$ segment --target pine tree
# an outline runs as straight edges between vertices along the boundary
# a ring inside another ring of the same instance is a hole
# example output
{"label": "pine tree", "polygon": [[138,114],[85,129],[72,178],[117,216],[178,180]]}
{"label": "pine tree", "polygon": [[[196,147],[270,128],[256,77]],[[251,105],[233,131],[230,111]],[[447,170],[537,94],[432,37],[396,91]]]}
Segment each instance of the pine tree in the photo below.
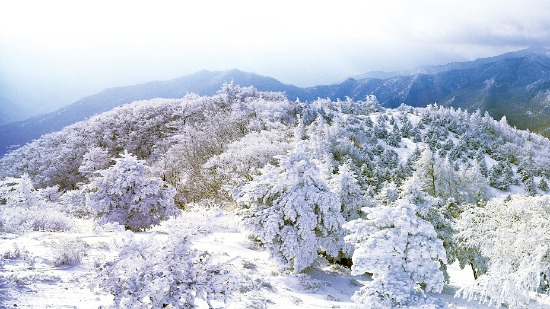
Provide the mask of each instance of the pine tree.
{"label": "pine tree", "polygon": [[364,308],[391,308],[408,306],[425,301],[425,292],[441,292],[444,280],[443,273],[440,269],[440,262],[446,263],[445,250],[432,225],[418,216],[416,206],[404,200],[400,200],[392,207],[383,206],[374,208],[363,208],[367,215],[367,219],[358,219],[345,224],[344,227],[350,230],[351,234],[346,237],[346,242],[353,243],[356,247],[353,257],[352,274],[357,275],[367,273],[373,273],[373,280],[367,283],[353,296],[353,300]]}
{"label": "pine tree", "polygon": [[[340,203],[340,209],[344,222],[348,222],[359,218],[362,208],[370,205],[364,192],[357,183],[357,176],[350,166],[351,162],[341,164],[336,175],[329,180],[329,186],[334,193],[339,197]],[[342,252],[339,258],[351,259],[353,252],[353,245],[345,243],[343,245]],[[342,239],[347,235],[346,230],[342,229],[340,232],[335,234],[335,236]],[[338,237],[337,234],[341,234]]]}
{"label": "pine tree", "polygon": [[414,173],[420,182],[421,186],[421,190],[433,196],[436,196],[436,185],[435,158],[433,153],[430,149],[426,148],[421,154],[420,158],[418,160],[415,164],[415,173]]}
{"label": "pine tree", "polygon": [[548,188],[548,184],[546,180],[544,179],[546,178],[542,178],[539,183],[539,187],[542,191],[547,192],[549,187]]}
{"label": "pine tree", "polygon": [[319,176],[319,169],[303,150],[300,146],[285,156],[279,156],[279,166],[268,165],[261,169],[261,175],[257,176],[251,181],[236,189],[233,194],[238,204],[243,208],[242,213],[244,222],[279,262],[283,270],[287,270],[297,273],[309,267],[317,257],[318,252],[322,252],[333,258],[337,258],[344,245],[340,232],[343,219],[340,210],[341,205],[337,195],[331,192],[328,186]]}
{"label": "pine tree", "polygon": [[534,196],[538,193],[537,192],[534,181],[533,176],[529,176],[528,178],[523,181],[525,186],[526,191],[529,196]]}
{"label": "pine tree", "polygon": [[357,183],[357,177],[354,171],[351,169],[350,162],[347,162],[339,166],[338,173],[333,178],[329,180],[329,185],[333,192],[339,196],[341,208],[340,209],[343,217],[345,221],[349,221],[357,219],[360,217],[361,208],[367,206],[368,202],[363,191]]}
{"label": "pine tree", "polygon": [[480,158],[482,159],[476,159],[476,163],[477,162],[479,166],[479,170],[481,174],[485,177],[488,177],[488,168],[486,162],[484,158]]}
{"label": "pine tree", "polygon": [[496,188],[504,191],[508,190],[509,185],[513,184],[516,182],[513,171],[509,163],[507,163],[500,161],[491,168],[489,172],[488,179],[490,185]]}

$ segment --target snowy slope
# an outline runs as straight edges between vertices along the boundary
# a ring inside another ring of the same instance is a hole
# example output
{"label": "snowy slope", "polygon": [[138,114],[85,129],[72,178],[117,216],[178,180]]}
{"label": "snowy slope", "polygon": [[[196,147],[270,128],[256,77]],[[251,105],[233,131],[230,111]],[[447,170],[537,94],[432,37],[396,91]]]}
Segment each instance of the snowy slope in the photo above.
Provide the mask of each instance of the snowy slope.
{"label": "snowy slope", "polygon": [[[117,257],[121,247],[129,238],[150,239],[161,242],[165,240],[170,230],[183,227],[196,228],[198,222],[218,221],[218,223],[206,224],[200,232],[195,235],[192,244],[194,248],[210,252],[218,260],[229,261],[234,266],[233,270],[243,279],[240,292],[233,295],[227,304],[217,302],[217,306],[232,308],[355,308],[350,296],[360,288],[362,282],[370,280],[368,276],[351,276],[349,269],[318,260],[315,267],[302,274],[282,274],[266,252],[248,237],[248,232],[239,227],[238,218],[232,213],[216,209],[185,214],[148,232],[136,233],[125,231],[96,231],[88,227],[86,231],[66,233],[34,232],[22,235],[1,234],[0,249],[3,260],[0,276],[0,307],[5,308],[88,308],[109,307],[114,299],[95,285],[98,271],[102,264]],[[444,300],[453,308],[490,308],[473,301],[454,298],[454,293],[460,288],[474,281],[470,269],[461,270],[455,264],[450,266],[451,282],[445,286],[443,293],[435,296]],[[81,244],[81,264],[54,266],[60,253],[55,250],[63,247],[59,245],[62,241],[74,244]],[[547,308],[550,304],[550,296],[536,295],[538,302],[532,302],[529,308]],[[198,302],[200,308],[207,308],[206,302]]]}
{"label": "snowy slope", "polygon": [[[121,303],[120,307],[150,307],[158,295],[176,298],[188,292],[198,305],[237,308],[354,308],[353,294],[378,279],[378,270],[367,270],[376,276],[352,276],[348,265],[372,251],[346,248],[344,223],[357,219],[368,221],[369,208],[395,209],[406,202],[418,207],[405,216],[429,221],[438,234],[430,236],[430,243],[441,242],[447,252],[428,262],[462,261],[473,265],[487,256],[477,252],[477,234],[467,242],[454,237],[464,230],[452,230],[464,222],[462,215],[478,211],[483,215],[487,205],[497,209],[534,208],[534,203],[547,204],[550,169],[550,141],[540,136],[515,129],[478,112],[472,114],[435,105],[422,108],[402,106],[395,110],[382,108],[373,96],[359,102],[322,99],[308,104],[290,101],[279,93],[268,93],[228,84],[214,97],[190,95],[180,99],[159,99],[131,103],[43,137],[0,159],[0,299],[2,307],[99,307]],[[472,301],[454,298],[454,293],[472,283],[472,272],[450,264],[451,282],[443,287],[443,293],[429,295],[456,308],[487,308]],[[519,217],[514,228],[530,237],[539,253],[546,249],[550,236],[544,227],[539,235]],[[512,269],[529,254],[514,251],[510,245],[508,271],[539,275],[547,264],[542,260],[531,269]],[[180,215],[151,228],[149,207],[158,207],[152,214],[173,210],[173,202],[182,209]],[[547,295],[531,294],[529,307],[542,308],[550,306]],[[121,154],[137,162],[124,171],[117,163]],[[161,204],[160,186],[176,195]],[[545,220],[545,205],[539,205],[530,214]],[[521,285],[518,292],[546,289],[545,281],[532,288]],[[137,166],[147,166],[147,172],[134,177],[130,171]],[[409,284],[421,295],[422,279]],[[100,209],[94,196],[109,197]],[[185,281],[189,288],[175,293],[165,293],[181,287]],[[395,229],[396,220],[381,228]],[[114,208],[124,209],[113,218]],[[408,235],[403,228],[395,233]],[[405,268],[398,262],[393,269]],[[116,174],[115,180],[105,176]]]}

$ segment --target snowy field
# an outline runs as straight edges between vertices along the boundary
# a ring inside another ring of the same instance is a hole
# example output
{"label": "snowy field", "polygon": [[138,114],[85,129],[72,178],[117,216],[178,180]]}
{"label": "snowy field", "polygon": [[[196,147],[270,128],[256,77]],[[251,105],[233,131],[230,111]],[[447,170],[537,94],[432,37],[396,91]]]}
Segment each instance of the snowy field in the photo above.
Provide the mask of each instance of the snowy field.
{"label": "snowy field", "polygon": [[[276,265],[270,258],[268,253],[251,240],[247,233],[240,228],[234,215],[220,210],[194,212],[164,223],[148,232],[136,233],[115,229],[102,231],[90,224],[81,228],[81,232],[62,233],[34,232],[22,235],[2,234],[0,240],[0,254],[2,258],[0,277],[0,307],[5,308],[107,308],[113,304],[113,297],[97,286],[99,270],[107,262],[117,258],[123,245],[131,239],[153,239],[156,243],[165,241],[171,229],[193,229],[197,231],[192,237],[192,248],[210,252],[214,259],[228,263],[242,281],[238,292],[233,295],[226,304],[222,302],[213,303],[216,307],[239,308],[356,308],[350,297],[359,289],[362,281],[370,280],[368,276],[351,276],[348,268],[336,265],[330,265],[320,259],[316,262],[315,267],[302,274],[281,274]],[[451,308],[490,308],[477,302],[453,297],[455,292],[473,281],[473,277],[469,269],[460,270],[456,263],[450,266],[451,281],[440,295],[432,295],[446,301]],[[532,302],[529,308],[550,308],[550,297],[538,295],[538,302]],[[199,308],[207,308],[207,303],[198,301]],[[199,222],[206,223],[201,228]],[[435,308],[425,306],[417,308]]]}

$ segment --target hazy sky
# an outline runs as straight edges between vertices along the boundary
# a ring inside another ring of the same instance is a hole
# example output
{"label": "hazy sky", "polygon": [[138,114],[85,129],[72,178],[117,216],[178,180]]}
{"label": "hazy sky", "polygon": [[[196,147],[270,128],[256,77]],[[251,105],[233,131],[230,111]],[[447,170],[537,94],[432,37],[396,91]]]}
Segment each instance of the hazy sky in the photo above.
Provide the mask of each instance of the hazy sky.
{"label": "hazy sky", "polygon": [[21,83],[28,81],[40,87],[52,88],[78,95],[83,92],[159,79],[168,79],[192,73],[201,69],[218,70],[236,68],[274,77],[284,82],[302,85],[336,82],[350,76],[374,70],[387,71],[409,69],[422,64],[440,64],[494,55],[535,45],[550,45],[550,0],[455,0],[305,1],[295,0],[261,1],[229,0],[171,1],[122,1],[118,0],[70,1],[0,1],[0,79]]}

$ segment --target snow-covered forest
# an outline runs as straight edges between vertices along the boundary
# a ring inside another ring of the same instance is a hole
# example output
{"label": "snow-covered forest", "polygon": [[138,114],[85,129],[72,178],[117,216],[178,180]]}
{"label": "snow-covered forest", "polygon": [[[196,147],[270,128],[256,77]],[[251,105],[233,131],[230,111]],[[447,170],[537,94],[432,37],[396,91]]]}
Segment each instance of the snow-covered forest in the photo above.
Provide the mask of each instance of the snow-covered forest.
{"label": "snow-covered forest", "polygon": [[[381,108],[373,95],[361,101],[319,99],[313,102],[289,101],[283,93],[262,92],[228,83],[215,96],[188,95],[180,99],[157,99],[127,104],[46,135],[4,156],[0,161],[0,305],[24,307],[41,286],[63,286],[70,290],[76,281],[89,292],[80,294],[96,307],[161,308],[227,307],[232,308],[310,307],[371,308],[469,308],[477,306],[520,308],[550,306],[550,140],[509,126],[504,118],[496,121],[487,114],[450,109],[433,104],[421,109],[403,105],[396,109]],[[476,279],[462,286],[452,285],[461,268]],[[53,276],[44,275],[44,269],[52,270]]]}

